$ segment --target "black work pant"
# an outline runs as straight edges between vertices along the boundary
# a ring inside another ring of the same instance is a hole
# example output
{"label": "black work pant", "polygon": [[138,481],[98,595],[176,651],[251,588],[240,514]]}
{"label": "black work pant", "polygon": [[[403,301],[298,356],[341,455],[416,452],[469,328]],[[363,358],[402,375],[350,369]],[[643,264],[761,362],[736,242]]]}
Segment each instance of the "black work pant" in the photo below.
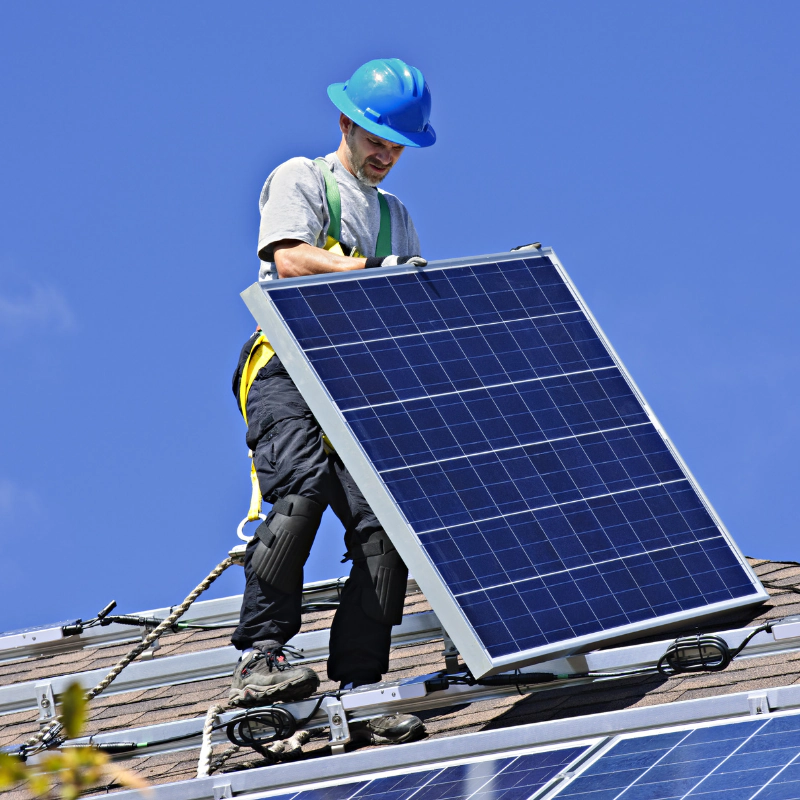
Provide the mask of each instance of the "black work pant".
{"label": "black work pant", "polygon": [[[257,435],[254,461],[262,494],[269,503],[293,494],[330,506],[345,527],[345,545],[351,552],[382,527],[338,455],[327,453],[323,445],[321,429],[277,356],[273,357],[259,373],[250,390],[247,403],[248,441],[252,445]],[[392,625],[375,619],[365,612],[365,594],[375,591],[369,572],[363,563],[354,562],[331,627],[328,674],[335,681],[375,682],[388,670]],[[246,582],[239,622],[231,641],[238,650],[251,647],[257,642],[270,640],[285,644],[300,630],[303,574],[300,568],[294,592],[282,593],[258,577],[251,567],[255,538],[246,549],[244,570]]]}

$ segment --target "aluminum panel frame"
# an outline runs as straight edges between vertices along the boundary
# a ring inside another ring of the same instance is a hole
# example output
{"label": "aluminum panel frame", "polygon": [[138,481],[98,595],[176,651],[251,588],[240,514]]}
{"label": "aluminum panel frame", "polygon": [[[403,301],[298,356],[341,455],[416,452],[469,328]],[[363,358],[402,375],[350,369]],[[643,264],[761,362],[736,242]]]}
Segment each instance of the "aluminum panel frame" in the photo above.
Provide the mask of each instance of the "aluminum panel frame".
{"label": "aluminum panel frame", "polygon": [[613,644],[641,632],[656,633],[673,628],[687,621],[698,622],[730,610],[764,602],[769,596],[685,463],[580,294],[552,248],[543,248],[533,253],[510,252],[428,262],[426,267],[400,266],[382,269],[366,278],[430,271],[545,256],[549,258],[641,404],[648,418],[661,436],[752,583],[754,592],[750,595],[615,628],[495,658],[491,657],[422,546],[361,445],[351,431],[348,423],[322,382],[270,297],[272,291],[313,284],[366,279],[361,271],[326,273],[306,277],[257,282],[240,293],[250,312],[262,328],[285,367],[367,500],[474,675],[481,677],[566,655],[583,652],[600,643]]}

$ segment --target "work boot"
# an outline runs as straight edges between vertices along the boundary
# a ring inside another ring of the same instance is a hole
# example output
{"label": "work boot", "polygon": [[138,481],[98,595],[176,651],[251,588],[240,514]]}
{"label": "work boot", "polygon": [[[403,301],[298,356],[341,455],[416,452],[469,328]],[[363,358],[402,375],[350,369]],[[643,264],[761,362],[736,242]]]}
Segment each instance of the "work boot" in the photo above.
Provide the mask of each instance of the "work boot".
{"label": "work boot", "polygon": [[[262,649],[256,648],[241,657],[234,672],[229,698],[230,704],[245,707],[268,704],[272,702],[300,700],[310,696],[317,688],[320,682],[317,673],[308,666],[292,666],[288,661],[283,650],[292,650],[273,642],[268,642]],[[292,655],[299,655],[293,651]]]}
{"label": "work boot", "polygon": [[[353,742],[366,742],[370,744],[395,744],[407,742],[422,738],[426,735],[426,730],[421,720],[417,716],[406,714],[391,714],[360,722],[353,722],[349,727]],[[372,685],[380,681],[379,676],[377,681],[371,680],[344,682],[340,683],[340,691],[352,690],[361,686]]]}
{"label": "work boot", "polygon": [[426,736],[426,730],[423,723],[418,717],[408,714],[390,714],[363,722],[355,722],[350,725],[350,731],[353,741],[374,744],[395,744],[413,741]]}

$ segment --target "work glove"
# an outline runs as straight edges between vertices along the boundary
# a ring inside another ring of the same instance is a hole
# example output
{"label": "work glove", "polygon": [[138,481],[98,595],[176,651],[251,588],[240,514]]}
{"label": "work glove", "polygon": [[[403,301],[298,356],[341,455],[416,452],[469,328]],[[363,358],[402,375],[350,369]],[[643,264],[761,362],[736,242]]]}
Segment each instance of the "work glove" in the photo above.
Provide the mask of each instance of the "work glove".
{"label": "work glove", "polygon": [[541,243],[536,242],[528,244],[519,246],[511,248],[511,252],[523,250],[527,250],[534,249],[538,250],[541,249]]}
{"label": "work glove", "polygon": [[427,260],[417,255],[407,256],[390,255],[382,258],[372,257],[366,259],[365,268],[373,268],[385,266],[394,266],[406,264],[417,267],[427,266]]}

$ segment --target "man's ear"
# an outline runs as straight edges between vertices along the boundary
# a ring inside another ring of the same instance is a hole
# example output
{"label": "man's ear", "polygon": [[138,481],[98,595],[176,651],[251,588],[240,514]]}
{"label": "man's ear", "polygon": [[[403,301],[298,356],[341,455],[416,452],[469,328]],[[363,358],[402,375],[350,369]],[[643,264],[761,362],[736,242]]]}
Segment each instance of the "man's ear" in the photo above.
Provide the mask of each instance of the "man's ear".
{"label": "man's ear", "polygon": [[340,117],[339,121],[341,133],[346,136],[349,132],[354,122],[344,114],[340,112]]}

